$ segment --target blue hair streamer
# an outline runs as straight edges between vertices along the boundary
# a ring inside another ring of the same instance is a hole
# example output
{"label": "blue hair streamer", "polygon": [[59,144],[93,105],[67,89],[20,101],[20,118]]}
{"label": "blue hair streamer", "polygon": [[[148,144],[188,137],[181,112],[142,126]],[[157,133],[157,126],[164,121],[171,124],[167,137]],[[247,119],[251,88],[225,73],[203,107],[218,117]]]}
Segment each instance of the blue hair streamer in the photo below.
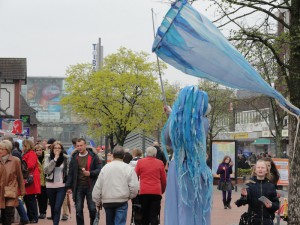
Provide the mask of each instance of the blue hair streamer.
{"label": "blue hair streamer", "polygon": [[[206,140],[203,122],[203,117],[208,105],[208,97],[206,92],[200,90],[195,86],[189,86],[182,89],[172,108],[172,111],[162,132],[162,140],[164,150],[166,154],[166,138],[165,135],[169,136],[171,143],[167,143],[172,146],[176,167],[180,196],[183,203],[187,205],[193,210],[200,208],[202,208],[202,214],[205,215],[211,209],[212,193],[212,174],[210,169],[206,163]],[[199,224],[200,220],[202,225],[207,224],[204,216],[202,218],[198,218],[196,213],[193,212],[195,224]]]}

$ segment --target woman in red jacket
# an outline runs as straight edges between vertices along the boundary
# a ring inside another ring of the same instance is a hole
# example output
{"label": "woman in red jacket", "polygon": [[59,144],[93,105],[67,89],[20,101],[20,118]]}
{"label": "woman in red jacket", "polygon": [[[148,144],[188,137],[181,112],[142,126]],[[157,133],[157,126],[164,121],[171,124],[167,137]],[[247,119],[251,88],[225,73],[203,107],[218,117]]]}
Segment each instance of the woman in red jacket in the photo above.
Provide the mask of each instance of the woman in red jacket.
{"label": "woman in red jacket", "polygon": [[140,180],[140,192],[139,192],[141,200],[142,212],[143,224],[159,225],[158,217],[160,212],[160,207],[162,195],[165,191],[166,185],[166,175],[163,162],[155,157],[157,152],[156,148],[151,146],[146,149],[147,157],[139,160],[135,168],[135,170]]}
{"label": "woman in red jacket", "polygon": [[23,140],[22,145],[23,145],[22,152],[23,150],[23,155],[22,160],[24,160],[27,164],[29,172],[33,175],[33,183],[28,183],[27,184],[25,180],[25,186],[26,194],[24,197],[24,201],[27,209],[27,213],[30,223],[38,223],[38,210],[37,203],[35,195],[41,193],[40,178],[40,171],[38,165],[38,160],[37,156],[34,151],[34,146],[32,141],[30,140]]}

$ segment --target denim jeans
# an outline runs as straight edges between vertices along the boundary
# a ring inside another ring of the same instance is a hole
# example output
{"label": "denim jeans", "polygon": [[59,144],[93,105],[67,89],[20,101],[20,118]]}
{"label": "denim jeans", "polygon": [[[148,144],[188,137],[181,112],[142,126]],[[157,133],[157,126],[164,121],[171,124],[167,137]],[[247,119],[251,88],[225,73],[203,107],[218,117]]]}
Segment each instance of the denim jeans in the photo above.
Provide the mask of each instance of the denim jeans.
{"label": "denim jeans", "polygon": [[27,222],[29,221],[26,210],[25,209],[23,203],[21,199],[19,199],[19,204],[16,208],[20,217],[20,221],[23,222]]}
{"label": "denim jeans", "polygon": [[89,187],[85,186],[78,186],[76,194],[76,201],[75,205],[76,209],[76,217],[77,225],[84,225],[84,214],[83,216],[84,201],[85,197],[87,200],[87,204],[89,212],[90,220],[90,225],[94,225],[93,224],[96,214],[96,206],[92,199],[92,192]]}
{"label": "denim jeans", "polygon": [[58,188],[47,188],[47,196],[48,196],[51,208],[51,215],[53,219],[53,223],[54,225],[58,225],[60,220],[61,210],[62,206],[66,193],[66,189],[65,187],[62,187]]}
{"label": "denim jeans", "polygon": [[126,225],[127,213],[128,206],[128,202],[125,203],[118,207],[107,207],[105,208],[106,218],[106,225]]}

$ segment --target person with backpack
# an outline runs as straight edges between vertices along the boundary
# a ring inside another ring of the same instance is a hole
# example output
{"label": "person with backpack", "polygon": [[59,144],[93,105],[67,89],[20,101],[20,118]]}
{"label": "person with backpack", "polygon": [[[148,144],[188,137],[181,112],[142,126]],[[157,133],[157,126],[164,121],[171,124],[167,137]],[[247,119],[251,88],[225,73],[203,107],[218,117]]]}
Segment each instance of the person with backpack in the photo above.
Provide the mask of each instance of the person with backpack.
{"label": "person with backpack", "polygon": [[25,189],[22,174],[20,160],[17,158],[11,155],[12,148],[12,144],[9,140],[4,140],[0,142],[0,160],[1,168],[1,178],[0,185],[1,191],[0,200],[0,204],[2,219],[2,225],[11,225],[12,221],[12,216],[14,212],[14,208],[19,205],[19,192],[21,195],[25,195]]}
{"label": "person with backpack", "polygon": [[[29,175],[25,183],[26,194],[24,197],[24,201],[27,209],[27,213],[30,223],[38,223],[38,208],[36,199],[35,195],[39,194],[41,193],[40,178],[40,171],[38,165],[38,160],[37,156],[34,151],[34,146],[32,141],[27,139],[26,139],[22,141],[23,149],[22,147],[23,153],[23,155],[22,160],[26,162],[29,171]],[[31,177],[31,179],[28,178]]]}

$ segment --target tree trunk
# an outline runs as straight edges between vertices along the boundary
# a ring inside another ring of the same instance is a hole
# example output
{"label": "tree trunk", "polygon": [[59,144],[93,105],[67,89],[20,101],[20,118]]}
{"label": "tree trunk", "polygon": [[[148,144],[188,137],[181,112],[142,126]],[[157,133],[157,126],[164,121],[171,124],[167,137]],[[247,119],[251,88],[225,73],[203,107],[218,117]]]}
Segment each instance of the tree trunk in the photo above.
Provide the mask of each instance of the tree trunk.
{"label": "tree trunk", "polygon": [[110,141],[110,149],[111,153],[112,153],[115,146],[113,138],[114,138],[114,136],[112,132],[108,137]]}
{"label": "tree trunk", "polygon": [[[300,200],[300,148],[299,131],[296,135],[297,124],[297,120],[294,116],[290,116],[289,121],[289,141],[291,148],[291,150],[289,155],[290,163],[289,195],[289,225],[300,225],[300,206],[299,208]],[[292,103],[300,109],[300,44],[299,40],[300,12],[300,0],[291,0],[290,23],[291,28],[290,31],[291,42],[290,47],[290,65],[288,85],[290,94],[290,99]],[[297,143],[294,149],[294,143],[295,138],[297,139]]]}
{"label": "tree trunk", "polygon": [[282,150],[283,146],[282,136],[280,134],[279,136],[275,136],[276,152],[276,157],[279,158],[282,156],[283,152]]}
{"label": "tree trunk", "polygon": [[299,225],[300,223],[300,209],[299,205],[300,203],[300,172],[299,174],[300,168],[300,147],[299,132],[297,138],[297,143],[295,149],[294,148],[294,138],[295,140],[297,122],[296,118],[292,116],[290,116],[290,124],[289,122],[290,130],[290,136],[289,134],[290,140],[290,148],[291,150],[289,156],[290,167],[289,188],[288,201],[289,205],[288,209],[289,225]]}

